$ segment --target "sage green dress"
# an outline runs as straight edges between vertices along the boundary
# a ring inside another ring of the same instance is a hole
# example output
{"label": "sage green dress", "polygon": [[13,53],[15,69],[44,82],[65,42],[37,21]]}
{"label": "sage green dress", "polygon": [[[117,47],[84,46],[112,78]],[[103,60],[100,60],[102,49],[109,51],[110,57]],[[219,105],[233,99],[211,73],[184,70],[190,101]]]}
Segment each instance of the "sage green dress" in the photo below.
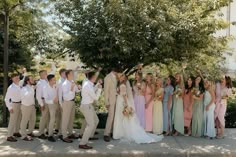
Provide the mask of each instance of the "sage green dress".
{"label": "sage green dress", "polygon": [[192,136],[197,137],[201,137],[203,134],[203,129],[204,131],[203,126],[204,115],[203,108],[204,110],[203,105],[203,100],[198,100],[194,99],[193,108],[192,124]]}
{"label": "sage green dress", "polygon": [[[175,95],[173,95],[173,107],[172,120],[174,128],[177,132],[183,135],[184,135],[184,116],[183,105],[183,101],[182,97],[183,96],[179,97]],[[179,89],[178,85],[177,84],[175,91]]]}

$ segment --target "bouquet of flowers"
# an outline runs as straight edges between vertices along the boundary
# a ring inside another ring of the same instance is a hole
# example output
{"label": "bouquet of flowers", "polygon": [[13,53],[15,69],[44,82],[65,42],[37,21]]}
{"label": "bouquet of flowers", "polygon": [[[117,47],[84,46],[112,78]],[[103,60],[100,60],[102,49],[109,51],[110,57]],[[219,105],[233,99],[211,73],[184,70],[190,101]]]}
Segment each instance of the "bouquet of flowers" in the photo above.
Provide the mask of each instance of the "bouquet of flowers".
{"label": "bouquet of flowers", "polygon": [[175,93],[176,97],[177,98],[178,98],[182,96],[182,90],[183,89],[179,88],[175,91],[174,95]]}
{"label": "bouquet of flowers", "polygon": [[137,83],[137,86],[138,90],[141,90],[141,83]]}
{"label": "bouquet of flowers", "polygon": [[223,90],[221,94],[222,99],[227,99],[228,98],[228,94],[227,91]]}
{"label": "bouquet of flowers", "polygon": [[125,117],[129,117],[128,118],[133,116],[134,112],[133,108],[128,106],[124,106],[123,112],[122,112]]}
{"label": "bouquet of flowers", "polygon": [[193,94],[198,97],[200,95],[200,91],[196,88],[193,88],[192,91]]}

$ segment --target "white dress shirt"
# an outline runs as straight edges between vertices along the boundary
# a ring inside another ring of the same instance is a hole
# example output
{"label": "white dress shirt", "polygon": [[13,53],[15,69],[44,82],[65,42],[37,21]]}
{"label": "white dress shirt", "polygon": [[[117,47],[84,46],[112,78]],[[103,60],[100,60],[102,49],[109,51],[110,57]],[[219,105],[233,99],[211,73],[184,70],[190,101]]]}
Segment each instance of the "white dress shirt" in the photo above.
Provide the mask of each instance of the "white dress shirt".
{"label": "white dress shirt", "polygon": [[45,87],[43,94],[44,99],[46,103],[46,104],[51,105],[49,104],[54,104],[54,100],[56,99],[57,95],[57,89],[55,84],[52,88],[49,84]]}
{"label": "white dress shirt", "polygon": [[21,102],[21,99],[20,94],[21,90],[20,86],[14,83],[13,83],[8,87],[7,92],[5,98],[5,102],[8,109],[9,110],[13,109],[12,108],[12,103],[17,102]]}
{"label": "white dress shirt", "polygon": [[58,94],[59,104],[62,104],[63,101],[62,96],[62,84],[64,83],[65,79],[61,77],[60,78],[57,82],[57,90]]}
{"label": "white dress shirt", "polygon": [[44,106],[43,97],[44,88],[48,85],[46,84],[48,84],[46,80],[43,80],[41,78],[37,84],[36,91],[36,97],[38,102],[40,106]]}
{"label": "white dress shirt", "polygon": [[59,99],[62,99],[64,101],[70,101],[74,99],[75,97],[75,93],[80,91],[78,89],[78,88],[75,84],[73,91],[71,91],[71,86],[73,81],[65,80],[64,83],[63,82],[61,89],[62,87],[62,97]]}
{"label": "white dress shirt", "polygon": [[82,105],[86,105],[91,104],[98,100],[101,94],[102,89],[98,88],[95,92],[94,82],[93,84],[92,82],[88,80],[89,81],[85,82],[82,88],[82,99],[81,103]]}
{"label": "white dress shirt", "polygon": [[20,97],[21,96],[22,105],[27,106],[35,105],[35,97],[34,99],[35,92],[35,88],[34,90],[33,86],[27,85],[25,86],[21,89]]}

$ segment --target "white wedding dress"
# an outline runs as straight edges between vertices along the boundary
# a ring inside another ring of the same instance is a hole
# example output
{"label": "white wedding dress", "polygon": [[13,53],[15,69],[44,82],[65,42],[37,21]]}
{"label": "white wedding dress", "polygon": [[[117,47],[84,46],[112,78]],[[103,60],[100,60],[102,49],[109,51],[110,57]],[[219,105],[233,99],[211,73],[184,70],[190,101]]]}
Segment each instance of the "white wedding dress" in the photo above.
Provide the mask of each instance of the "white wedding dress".
{"label": "white wedding dress", "polygon": [[134,109],[135,109],[132,91],[129,81],[125,84],[127,85],[121,84],[119,88],[120,92],[117,98],[115,116],[114,120],[113,133],[113,138],[123,140],[121,141],[134,142],[139,144],[148,143],[152,143],[161,141],[163,138],[163,136],[159,136],[152,134],[146,133],[144,129],[142,128],[136,115],[135,111],[133,116],[128,118],[123,115],[124,103],[124,97],[122,96],[126,95],[128,99],[128,106],[133,108]]}

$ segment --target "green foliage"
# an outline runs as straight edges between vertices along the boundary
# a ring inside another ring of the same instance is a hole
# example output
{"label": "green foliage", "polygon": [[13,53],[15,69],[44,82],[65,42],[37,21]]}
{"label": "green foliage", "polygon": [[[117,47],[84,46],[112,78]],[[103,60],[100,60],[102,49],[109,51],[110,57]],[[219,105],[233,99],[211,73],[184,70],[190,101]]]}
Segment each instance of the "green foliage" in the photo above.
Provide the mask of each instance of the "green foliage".
{"label": "green foliage", "polygon": [[235,97],[230,99],[229,98],[227,106],[227,110],[225,118],[226,124],[226,128],[236,128],[236,115],[235,117],[236,113],[236,99]]}
{"label": "green foliage", "polygon": [[222,53],[226,48],[228,39],[224,37],[217,37],[213,34],[218,30],[226,28],[228,24],[220,18],[215,16],[217,11],[222,7],[228,4],[229,0],[205,0],[201,1],[171,0],[163,0],[159,1],[153,0],[90,0],[86,1],[82,0],[64,0],[66,1],[53,0],[59,17],[62,23],[66,28],[67,33],[71,35],[71,38],[66,46],[73,51],[75,51],[80,55],[81,61],[90,67],[102,67],[105,71],[112,67],[120,68],[129,72],[139,63],[144,63],[144,65],[148,65],[152,63],[163,64],[167,65],[173,62],[189,62],[196,61],[203,56],[216,58],[216,60],[222,58]]}
{"label": "green foliage", "polygon": [[[62,46],[62,37],[59,36],[60,32],[51,25],[46,19],[48,16],[48,12],[45,11],[50,4],[48,1],[34,0],[4,0],[0,2],[0,14],[3,19],[5,12],[9,12],[9,59],[10,71],[18,70],[19,66],[23,66],[30,70],[34,64],[33,59],[33,55],[44,54],[51,54],[50,57],[55,58],[53,54],[56,54],[64,49]],[[0,50],[1,58],[0,64],[3,64],[3,23],[0,18]]]}

